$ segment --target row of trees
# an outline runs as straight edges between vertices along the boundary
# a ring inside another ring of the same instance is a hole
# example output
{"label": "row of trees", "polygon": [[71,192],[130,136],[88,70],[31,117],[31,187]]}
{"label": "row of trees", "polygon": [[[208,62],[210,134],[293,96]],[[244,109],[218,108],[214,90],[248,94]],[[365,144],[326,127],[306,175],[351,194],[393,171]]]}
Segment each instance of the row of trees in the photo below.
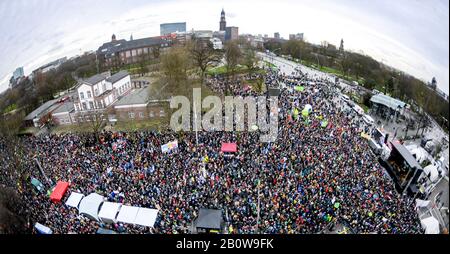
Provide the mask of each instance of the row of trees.
{"label": "row of trees", "polygon": [[435,119],[443,127],[448,130],[449,110],[449,103],[445,99],[438,95],[434,89],[429,87],[423,82],[407,74],[389,67],[379,62],[368,56],[359,53],[339,50],[333,45],[324,41],[320,45],[316,45],[300,40],[278,41],[273,40],[265,43],[265,48],[272,51],[279,49],[277,53],[290,56],[296,59],[300,59],[304,64],[314,64],[320,68],[327,67],[331,71],[335,70],[336,74],[341,77],[346,79],[358,81],[363,86],[368,89],[376,89],[413,105],[416,103]]}

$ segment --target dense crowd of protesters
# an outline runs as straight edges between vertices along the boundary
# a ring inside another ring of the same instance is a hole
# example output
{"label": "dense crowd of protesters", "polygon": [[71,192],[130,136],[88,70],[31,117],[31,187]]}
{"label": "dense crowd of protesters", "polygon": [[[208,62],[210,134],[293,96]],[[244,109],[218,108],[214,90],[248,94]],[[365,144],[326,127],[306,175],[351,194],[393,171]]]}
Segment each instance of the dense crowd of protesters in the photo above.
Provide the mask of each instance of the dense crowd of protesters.
{"label": "dense crowd of protesters", "polygon": [[[330,88],[333,82],[301,73],[286,75],[271,70],[264,76],[267,87],[280,87],[278,137],[273,143],[261,143],[258,132],[198,132],[199,146],[193,132],[152,131],[132,132],[102,132],[100,137],[86,134],[69,134],[21,138],[22,150],[15,149],[1,154],[0,173],[3,184],[16,186],[25,204],[24,211],[28,214],[30,230],[35,221],[47,226],[57,233],[94,233],[100,227],[128,233],[187,233],[200,208],[222,209],[227,233],[319,233],[333,225],[342,224],[355,233],[421,233],[420,224],[413,206],[408,198],[397,193],[392,183],[360,134],[363,128],[358,117],[342,110],[342,105]],[[36,191],[30,183],[30,176],[48,184],[35,165],[34,158],[39,160],[46,174],[54,184],[59,180],[70,182],[69,192],[76,191],[87,195],[94,192],[104,196],[107,200],[135,206],[154,208],[159,210],[155,227],[151,228],[119,223],[113,224],[104,224],[79,215],[77,209],[65,206],[67,193],[61,203],[53,204],[47,194]],[[233,95],[257,95],[242,81],[231,80],[215,76],[206,82],[215,92],[224,94],[225,82],[229,82],[229,89]],[[232,156],[225,156],[220,150],[222,142],[236,142],[238,149]],[[163,154],[161,145],[177,139],[180,147],[175,151]],[[300,112],[306,104],[312,105],[312,112],[306,117],[295,113],[297,108]],[[262,78],[261,74],[255,74],[244,80]],[[304,91],[295,91],[294,86],[304,86]],[[24,171],[13,170],[20,164]],[[0,145],[4,146],[5,140],[0,140]],[[322,126],[324,119],[329,124]]]}

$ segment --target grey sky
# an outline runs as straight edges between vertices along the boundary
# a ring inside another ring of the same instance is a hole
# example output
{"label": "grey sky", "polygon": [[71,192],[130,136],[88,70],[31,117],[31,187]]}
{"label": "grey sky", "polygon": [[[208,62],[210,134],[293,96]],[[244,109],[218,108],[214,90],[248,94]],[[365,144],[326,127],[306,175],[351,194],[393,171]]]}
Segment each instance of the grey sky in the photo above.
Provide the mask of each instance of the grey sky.
{"label": "grey sky", "polygon": [[165,22],[187,21],[187,29],[208,29],[217,30],[221,8],[225,8],[228,25],[239,27],[240,33],[267,34],[271,36],[277,31],[286,39],[289,33],[304,32],[307,40],[314,43],[319,43],[324,40],[337,45],[343,37],[346,49],[363,52],[377,59],[426,81],[436,76],[439,88],[448,94],[449,68],[449,4],[447,0],[429,0],[425,1],[411,0],[323,0],[319,1],[307,0],[264,1],[248,0],[209,1],[205,0],[191,1],[109,0],[26,0],[12,1],[0,0],[0,34],[0,92],[7,88],[9,78],[16,67],[25,66],[25,74],[42,65],[63,56],[70,57],[88,50],[95,50],[104,42],[109,41],[113,32],[120,38],[128,39],[132,33],[135,38],[159,35],[159,24]]}

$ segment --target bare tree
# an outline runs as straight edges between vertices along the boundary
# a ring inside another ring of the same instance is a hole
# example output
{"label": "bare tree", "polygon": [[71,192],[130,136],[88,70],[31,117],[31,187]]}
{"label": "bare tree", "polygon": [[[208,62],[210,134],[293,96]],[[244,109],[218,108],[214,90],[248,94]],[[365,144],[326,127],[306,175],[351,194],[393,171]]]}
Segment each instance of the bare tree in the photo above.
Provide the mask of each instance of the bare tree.
{"label": "bare tree", "polygon": [[205,43],[199,40],[195,40],[188,46],[190,55],[192,58],[196,66],[200,69],[200,74],[201,82],[203,85],[205,75],[207,68],[215,63],[219,62],[221,58],[221,54],[218,53],[218,51],[214,50],[212,43],[209,41]]}
{"label": "bare tree", "polygon": [[146,55],[144,54],[142,54],[138,56],[138,64],[139,66],[138,73],[142,76],[150,70],[147,67]]}
{"label": "bare tree", "polygon": [[245,49],[243,59],[243,63],[247,68],[247,69],[250,74],[254,72],[257,66],[258,60],[256,53],[254,49],[250,47]]}
{"label": "bare tree", "polygon": [[242,56],[241,50],[240,49],[238,45],[235,41],[231,41],[225,44],[225,61],[226,61],[225,65],[227,72],[226,93],[229,93],[229,86],[228,82],[230,74],[233,78],[235,74],[237,69],[237,66]]}
{"label": "bare tree", "polygon": [[97,110],[94,110],[90,111],[81,113],[81,117],[83,118],[83,121],[87,122],[87,123],[90,128],[90,129],[95,135],[98,139],[98,135],[102,129],[105,125],[107,121],[105,114],[105,112]]}
{"label": "bare tree", "polygon": [[12,137],[16,136],[19,132],[19,131],[22,126],[22,122],[25,115],[23,111],[20,111],[20,112],[12,114],[6,114],[0,115],[0,136],[7,137]]}
{"label": "bare tree", "polygon": [[157,45],[153,47],[152,50],[153,57],[156,59],[160,57],[160,52],[161,54],[160,49],[161,49],[159,45]]}
{"label": "bare tree", "polygon": [[48,113],[44,115],[39,119],[39,123],[42,127],[42,125],[48,126],[52,126],[54,122],[54,120],[51,112],[48,112]]}
{"label": "bare tree", "polygon": [[188,79],[187,71],[190,65],[189,58],[185,47],[171,47],[167,53],[162,55],[161,64],[161,69],[166,78],[171,82],[179,83]]}

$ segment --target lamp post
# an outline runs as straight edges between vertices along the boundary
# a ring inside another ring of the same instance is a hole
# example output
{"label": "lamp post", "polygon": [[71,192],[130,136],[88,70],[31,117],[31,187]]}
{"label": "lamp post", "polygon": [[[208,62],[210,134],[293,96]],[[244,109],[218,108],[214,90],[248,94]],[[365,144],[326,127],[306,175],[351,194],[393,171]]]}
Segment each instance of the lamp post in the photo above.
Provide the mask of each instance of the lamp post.
{"label": "lamp post", "polygon": [[198,148],[198,133],[197,118],[197,112],[196,108],[195,99],[193,103],[194,117],[195,130],[196,144]]}

